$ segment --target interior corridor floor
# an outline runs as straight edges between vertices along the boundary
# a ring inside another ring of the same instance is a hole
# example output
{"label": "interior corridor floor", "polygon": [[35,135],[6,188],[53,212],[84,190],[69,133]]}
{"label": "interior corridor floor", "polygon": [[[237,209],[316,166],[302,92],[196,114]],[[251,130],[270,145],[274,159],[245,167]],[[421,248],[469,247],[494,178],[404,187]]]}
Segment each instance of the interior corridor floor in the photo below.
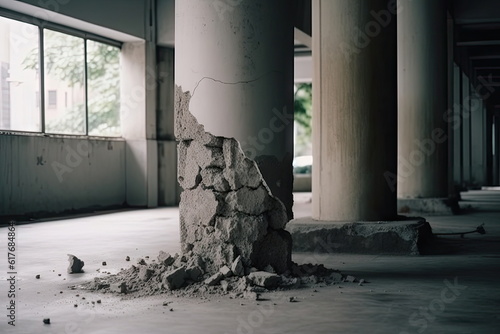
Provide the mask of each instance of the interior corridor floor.
{"label": "interior corridor floor", "polygon": [[[163,295],[127,300],[118,295],[94,293],[68,289],[69,286],[92,280],[104,271],[114,273],[131,265],[125,258],[156,257],[159,251],[179,252],[179,224],[177,208],[163,208],[120,212],[93,216],[17,225],[15,229],[16,310],[15,327],[8,325],[9,283],[7,245],[8,231],[6,227],[0,228],[2,259],[0,263],[2,314],[0,325],[0,333],[84,333],[270,333],[444,333],[462,334],[471,333],[500,333],[500,191],[482,191],[462,192],[464,213],[456,216],[427,216],[434,233],[469,231],[484,223],[487,235],[469,234],[463,240],[458,236],[441,237],[434,254],[419,256],[356,255],[349,254],[293,253],[293,260],[299,263],[321,263],[368,281],[363,286],[353,283],[268,293],[263,301],[217,297],[207,300],[179,298]],[[67,274],[68,254],[73,254],[85,261],[84,274]],[[308,201],[297,201],[296,215],[306,214],[310,207]],[[51,325],[42,324],[43,318],[51,318]],[[293,295],[298,302],[288,302]],[[102,303],[91,304],[100,299]],[[165,301],[172,303],[163,307]]]}

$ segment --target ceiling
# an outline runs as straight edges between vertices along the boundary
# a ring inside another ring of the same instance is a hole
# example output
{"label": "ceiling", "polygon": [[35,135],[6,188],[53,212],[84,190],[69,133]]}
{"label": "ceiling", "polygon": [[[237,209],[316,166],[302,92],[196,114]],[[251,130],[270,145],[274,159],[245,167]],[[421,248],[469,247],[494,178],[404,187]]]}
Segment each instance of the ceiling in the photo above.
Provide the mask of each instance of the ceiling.
{"label": "ceiling", "polygon": [[[453,21],[454,58],[456,63],[470,79],[473,86],[479,89],[479,93],[487,94],[486,104],[490,110],[500,110],[500,0],[426,0],[430,1],[447,1],[450,15]],[[294,27],[303,34],[310,36],[312,31],[311,24],[311,0],[293,0],[294,16]],[[310,56],[311,52],[310,43],[304,43],[304,38],[298,38],[296,33],[295,48],[295,57]]]}
{"label": "ceiling", "polygon": [[476,87],[479,92],[487,97],[485,101],[490,110],[500,108],[500,1],[496,0],[455,0],[450,2],[450,12],[453,18],[454,26],[454,55],[455,61],[460,67],[471,79],[473,87]]}

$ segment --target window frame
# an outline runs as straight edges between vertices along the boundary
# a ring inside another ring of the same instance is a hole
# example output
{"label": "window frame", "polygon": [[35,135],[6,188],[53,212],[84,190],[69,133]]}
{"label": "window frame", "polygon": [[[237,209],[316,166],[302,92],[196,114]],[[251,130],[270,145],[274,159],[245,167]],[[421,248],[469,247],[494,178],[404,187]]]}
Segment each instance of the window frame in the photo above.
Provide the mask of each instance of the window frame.
{"label": "window frame", "polygon": [[[40,91],[38,102],[40,105],[40,123],[41,121],[40,131],[30,131],[3,129],[0,128],[0,134],[28,134],[48,136],[77,137],[86,137],[123,138],[122,133],[116,136],[96,135],[89,135],[88,85],[87,41],[89,40],[115,47],[122,49],[123,42],[112,39],[99,35],[49,21],[25,14],[20,13],[0,7],[0,16],[9,19],[33,25],[38,27],[39,46],[39,63],[40,79],[38,83]],[[83,39],[84,47],[84,87],[85,109],[85,134],[49,133],[46,132],[45,123],[46,106],[45,78],[44,32],[44,28],[61,33],[81,38]]]}

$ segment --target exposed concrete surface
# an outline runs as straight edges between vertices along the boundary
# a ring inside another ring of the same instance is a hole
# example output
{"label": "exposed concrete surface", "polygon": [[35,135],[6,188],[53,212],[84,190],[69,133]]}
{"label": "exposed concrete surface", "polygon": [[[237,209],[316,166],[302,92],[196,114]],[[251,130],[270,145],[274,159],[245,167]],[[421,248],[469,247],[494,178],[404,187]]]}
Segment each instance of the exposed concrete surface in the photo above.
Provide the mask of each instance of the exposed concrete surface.
{"label": "exposed concrete surface", "polygon": [[[471,205],[475,210],[461,215],[432,217],[430,222],[435,232],[450,232],[474,229],[479,223],[485,223],[487,235],[470,235],[463,239],[456,237],[439,238],[446,244],[438,253],[427,256],[395,256],[304,253],[293,253],[293,260],[299,263],[316,262],[366,280],[370,283],[323,287],[295,291],[291,294],[285,291],[266,294],[258,301],[223,298],[193,299],[158,296],[123,301],[119,295],[81,292],[69,290],[67,286],[81,283],[102,275],[95,270],[100,269],[115,273],[132,262],[125,261],[128,254],[133,260],[147,256],[153,257],[161,250],[172,254],[180,251],[178,210],[174,208],[150,209],[17,226],[17,236],[21,241],[17,250],[18,266],[16,304],[18,313],[15,328],[8,326],[5,320],[0,321],[0,332],[20,334],[69,332],[91,334],[165,333],[165,327],[171,333],[291,333],[295,334],[344,333],[352,334],[420,333],[463,334],[468,333],[497,334],[500,327],[498,304],[500,296],[498,259],[500,255],[500,192],[488,191],[470,191],[462,194],[464,201],[462,205]],[[85,260],[86,274],[67,274],[67,253],[75,254]],[[0,264],[0,290],[6,292],[5,274],[7,262],[3,260]],[[444,280],[455,286],[455,279],[459,289],[451,292]],[[448,298],[448,303],[440,303],[443,290]],[[51,325],[44,325],[43,318],[51,318]],[[0,235],[6,236],[7,228],[0,228]],[[428,311],[429,320],[420,313]],[[101,261],[107,261],[107,266],[102,268]],[[41,274],[41,279],[36,279],[35,274]],[[294,296],[297,302],[288,301]]]}
{"label": "exposed concrete surface", "polygon": [[416,215],[414,214],[423,215],[450,215],[455,214],[459,212],[460,208],[457,201],[452,200],[445,198],[398,198],[398,213],[406,215],[407,214]]}
{"label": "exposed concrete surface", "polygon": [[285,272],[291,266],[291,235],[283,229],[289,219],[284,205],[277,197],[273,196],[256,163],[245,156],[238,142],[232,138],[216,137],[205,131],[203,125],[199,124],[189,110],[190,92],[183,92],[180,87],[176,87],[175,98],[175,134],[178,140],[178,181],[184,189],[181,195],[180,207],[180,222],[182,249],[184,253],[190,252],[201,257],[205,263],[204,270],[209,273],[214,273],[225,265],[230,265],[240,255],[245,266],[263,269],[270,264],[279,273]]}
{"label": "exposed concrete surface", "polygon": [[273,195],[284,204],[289,219],[292,219],[292,199],[293,177],[292,172],[293,146],[293,76],[293,53],[294,35],[292,9],[288,0],[268,0],[234,1],[228,4],[220,1],[184,0],[175,2],[175,83],[191,93],[190,112],[205,129],[214,136],[236,139],[247,157],[254,160]]}
{"label": "exposed concrete surface", "polygon": [[298,252],[335,253],[384,254],[396,254],[417,255],[421,253],[418,245],[430,243],[432,236],[432,231],[429,223],[422,218],[418,218],[405,221],[381,222],[330,222],[316,221],[309,217],[305,217],[291,220],[287,226],[287,230],[291,233],[293,241],[293,250]]}

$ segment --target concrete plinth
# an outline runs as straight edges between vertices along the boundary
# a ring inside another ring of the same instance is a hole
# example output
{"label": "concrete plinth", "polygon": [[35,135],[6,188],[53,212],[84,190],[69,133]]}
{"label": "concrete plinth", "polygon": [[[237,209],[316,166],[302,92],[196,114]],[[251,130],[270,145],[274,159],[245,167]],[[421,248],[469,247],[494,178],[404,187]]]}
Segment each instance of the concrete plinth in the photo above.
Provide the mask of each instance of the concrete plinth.
{"label": "concrete plinth", "polygon": [[423,218],[413,218],[402,221],[380,222],[322,222],[314,220],[310,217],[306,217],[293,220],[289,222],[286,229],[292,234],[293,244],[293,251],[302,252],[329,253],[385,254],[418,255],[422,253],[422,247],[432,239],[432,230],[428,222]]}
{"label": "concrete plinth", "polygon": [[411,198],[407,199],[398,199],[398,213],[403,214],[415,214],[448,215],[452,215],[458,213],[459,209],[458,201],[453,199],[445,198]]}

